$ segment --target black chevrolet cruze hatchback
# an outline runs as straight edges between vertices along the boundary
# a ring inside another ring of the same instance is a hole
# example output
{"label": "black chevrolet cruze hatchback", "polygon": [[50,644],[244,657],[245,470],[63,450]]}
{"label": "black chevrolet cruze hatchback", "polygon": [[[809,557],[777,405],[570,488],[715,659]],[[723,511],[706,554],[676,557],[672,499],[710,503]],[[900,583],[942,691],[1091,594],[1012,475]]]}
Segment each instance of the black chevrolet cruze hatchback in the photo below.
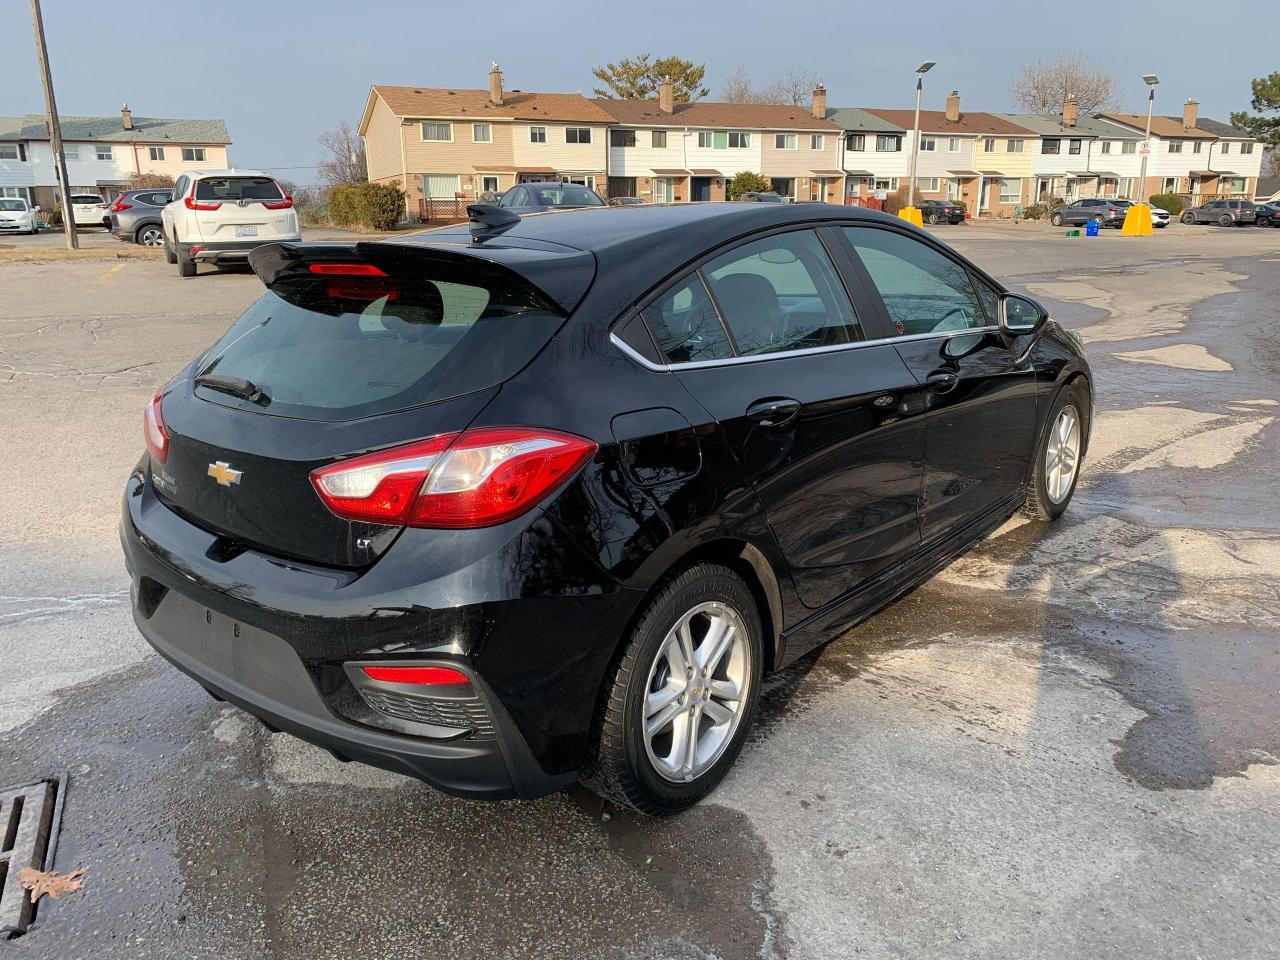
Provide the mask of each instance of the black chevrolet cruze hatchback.
{"label": "black chevrolet cruze hatchback", "polygon": [[267,291],[224,336],[155,395],[143,417],[148,450],[127,482],[121,529],[138,627],[158,651],[215,695],[338,756],[414,775],[451,794],[495,799],[538,796],[581,780],[614,800],[658,815],[685,808],[715,787],[742,748],[765,676],[818,646],[927,577],[1020,508],[1053,520],[1071,499],[1092,416],[1090,373],[1076,338],[925,232],[880,214],[823,205],[706,204],[617,208],[516,217],[479,207],[476,223],[391,242],[263,245],[250,258]]}

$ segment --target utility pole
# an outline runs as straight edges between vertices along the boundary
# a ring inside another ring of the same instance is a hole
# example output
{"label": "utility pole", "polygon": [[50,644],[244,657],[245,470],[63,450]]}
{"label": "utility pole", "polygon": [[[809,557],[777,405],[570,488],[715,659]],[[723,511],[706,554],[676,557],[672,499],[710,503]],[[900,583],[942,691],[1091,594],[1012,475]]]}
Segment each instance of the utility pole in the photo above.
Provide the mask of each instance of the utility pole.
{"label": "utility pole", "polygon": [[69,186],[59,122],[47,53],[43,23],[39,0],[30,0],[37,51],[48,118],[56,176],[61,186],[62,216],[67,249],[78,249],[79,245],[74,220],[74,213],[71,208]]}
{"label": "utility pole", "polygon": [[1155,88],[1159,82],[1158,76],[1152,74],[1142,76],[1143,81],[1149,86],[1148,106],[1140,167],[1140,183],[1138,195],[1135,199],[1142,200],[1147,196],[1146,179],[1148,159],[1151,148],[1151,130],[1155,92]]}
{"label": "utility pole", "polygon": [[924,61],[916,71],[917,77],[909,172],[908,200],[907,207],[914,207],[914,202],[917,164],[920,138],[920,122],[919,122],[923,75],[935,65],[935,61]]}

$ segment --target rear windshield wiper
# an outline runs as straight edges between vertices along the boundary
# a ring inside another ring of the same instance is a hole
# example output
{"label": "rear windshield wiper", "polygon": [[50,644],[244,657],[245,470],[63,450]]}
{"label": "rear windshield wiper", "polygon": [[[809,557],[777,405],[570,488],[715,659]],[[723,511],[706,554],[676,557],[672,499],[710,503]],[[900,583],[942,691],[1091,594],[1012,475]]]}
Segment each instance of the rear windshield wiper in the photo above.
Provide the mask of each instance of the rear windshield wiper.
{"label": "rear windshield wiper", "polygon": [[194,382],[195,386],[207,388],[242,398],[251,402],[265,405],[270,402],[270,398],[258,387],[248,379],[209,373],[196,376]]}

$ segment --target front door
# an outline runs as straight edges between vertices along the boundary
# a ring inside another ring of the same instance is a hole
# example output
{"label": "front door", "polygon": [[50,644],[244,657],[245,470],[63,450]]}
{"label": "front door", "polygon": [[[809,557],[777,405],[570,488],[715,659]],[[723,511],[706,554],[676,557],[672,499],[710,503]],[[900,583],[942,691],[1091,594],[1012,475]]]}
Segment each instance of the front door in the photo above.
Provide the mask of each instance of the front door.
{"label": "front door", "polygon": [[653,203],[671,203],[674,199],[674,181],[670,178],[654,178],[653,183]]}
{"label": "front door", "polygon": [[693,201],[710,201],[711,197],[711,177],[693,177],[691,183],[691,194],[690,199]]}
{"label": "front door", "polygon": [[989,196],[991,185],[999,181],[984,177],[980,180],[979,201],[979,213],[987,212],[989,208]]}
{"label": "front door", "polygon": [[873,227],[844,227],[868,282],[879,294],[898,354],[926,390],[926,463],[920,503],[921,540],[928,545],[1000,505],[1006,505],[1025,489],[1035,436],[1037,385],[1035,368],[1026,357],[1028,338],[1006,339],[997,328],[998,292],[937,247],[899,230]]}
{"label": "front door", "polygon": [[924,435],[918,384],[890,343],[861,343],[868,338],[833,259],[845,256],[836,231],[800,229],[751,240],[714,259],[658,297],[643,314],[683,384],[720,424],[747,481],[754,487],[789,566],[799,596],[805,605],[817,608],[854,589],[909,554],[919,545],[917,506],[923,469]]}

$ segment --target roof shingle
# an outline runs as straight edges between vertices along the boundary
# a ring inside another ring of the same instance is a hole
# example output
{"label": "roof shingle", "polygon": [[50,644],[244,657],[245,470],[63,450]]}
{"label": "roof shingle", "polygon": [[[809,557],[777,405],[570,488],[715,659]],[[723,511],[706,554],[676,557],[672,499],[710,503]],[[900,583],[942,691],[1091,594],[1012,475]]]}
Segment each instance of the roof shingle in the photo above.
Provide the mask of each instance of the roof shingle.
{"label": "roof shingle", "polygon": [[473,89],[421,88],[375,85],[373,89],[398,117],[459,117],[525,119],[608,124],[613,119],[592,101],[578,94],[544,93],[511,91],[504,93],[502,106],[491,103],[488,90]]}
{"label": "roof shingle", "polygon": [[[225,144],[232,143],[224,120],[218,119],[176,119],[133,116],[133,129],[125,130],[119,115],[105,117],[95,116],[59,116],[62,138],[67,141],[136,142],[152,143],[159,142]],[[28,114],[22,117],[0,117],[0,139],[7,140],[42,141],[50,139],[44,115]]]}
{"label": "roof shingle", "polygon": [[[1153,135],[1167,139],[1214,139],[1217,135],[1198,128],[1189,128],[1184,125],[1181,116],[1176,117],[1156,115],[1152,117],[1151,131]],[[1107,120],[1130,127],[1139,131],[1145,131],[1146,115],[1106,114],[1097,114],[1100,119]]]}
{"label": "roof shingle", "polygon": [[[990,113],[970,112],[961,113],[958,122],[948,122],[944,111],[933,111],[921,110],[920,115],[920,130],[930,133],[952,133],[987,134],[1023,136],[1033,132],[1011,121]],[[913,128],[913,109],[892,109],[864,108],[875,116],[901,126],[908,130]]]}
{"label": "roof shingle", "polygon": [[662,114],[656,100],[620,100],[600,98],[594,101],[617,122],[629,125],[699,127],[705,128],[806,130],[839,132],[842,128],[831,120],[815,118],[810,110],[802,106],[767,104],[745,104],[712,102],[676,103],[672,114]]}

